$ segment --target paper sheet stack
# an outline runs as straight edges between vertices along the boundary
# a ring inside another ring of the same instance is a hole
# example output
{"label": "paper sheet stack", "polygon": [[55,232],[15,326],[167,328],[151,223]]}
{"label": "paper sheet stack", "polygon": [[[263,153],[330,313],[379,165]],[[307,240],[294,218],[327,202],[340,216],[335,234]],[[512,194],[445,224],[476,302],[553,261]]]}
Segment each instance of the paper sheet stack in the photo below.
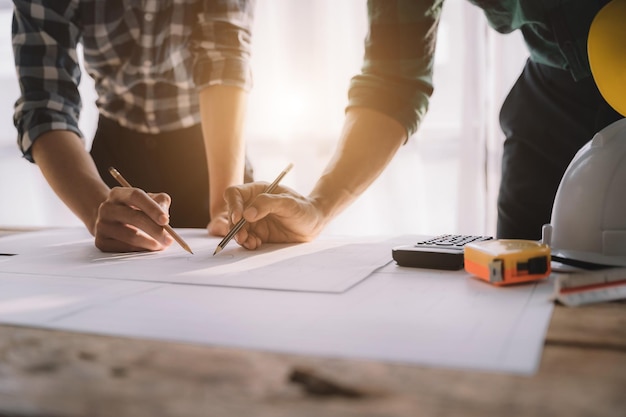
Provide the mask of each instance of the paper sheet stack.
{"label": "paper sheet stack", "polygon": [[576,271],[564,273],[555,273],[555,284],[554,299],[568,306],[576,306],[598,302],[612,301],[622,299],[626,299],[626,268],[616,267],[596,270],[587,270],[577,269]]}

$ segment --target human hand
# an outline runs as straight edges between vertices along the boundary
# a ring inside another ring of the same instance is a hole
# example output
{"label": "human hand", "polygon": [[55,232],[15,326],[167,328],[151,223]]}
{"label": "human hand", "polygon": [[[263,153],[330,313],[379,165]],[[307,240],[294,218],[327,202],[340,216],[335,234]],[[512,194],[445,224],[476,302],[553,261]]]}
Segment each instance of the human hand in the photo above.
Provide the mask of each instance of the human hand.
{"label": "human hand", "polygon": [[168,211],[172,199],[166,193],[147,193],[137,188],[121,187],[115,187],[110,191],[106,200],[100,204],[96,221],[94,234],[96,247],[105,252],[159,251],[167,248],[175,241],[163,228],[169,221]]}
{"label": "human hand", "polygon": [[233,223],[237,222],[243,217],[247,222],[241,230],[235,235],[235,239],[239,244],[248,249],[256,249],[265,242],[270,243],[305,242],[313,240],[321,231],[325,223],[323,214],[312,200],[299,194],[287,187],[279,186],[270,194],[263,193],[268,183],[258,182],[245,184],[226,188],[225,197],[228,204],[230,218]]}
{"label": "human hand", "polygon": [[230,225],[228,219],[228,213],[225,209],[224,211],[216,215],[212,215],[209,223],[207,226],[207,230],[209,235],[222,237],[229,233]]}

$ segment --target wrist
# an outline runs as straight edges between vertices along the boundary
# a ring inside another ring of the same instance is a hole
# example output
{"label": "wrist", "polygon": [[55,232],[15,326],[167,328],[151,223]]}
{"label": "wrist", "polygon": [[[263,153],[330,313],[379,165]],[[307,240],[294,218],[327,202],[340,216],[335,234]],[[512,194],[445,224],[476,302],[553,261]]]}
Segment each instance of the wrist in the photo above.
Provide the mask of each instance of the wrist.
{"label": "wrist", "polygon": [[319,235],[324,228],[342,211],[337,205],[337,200],[322,193],[320,194],[311,194],[308,199],[315,213],[315,217],[316,221],[312,229],[315,236]]}
{"label": "wrist", "polygon": [[82,207],[80,212],[76,214],[83,223],[91,235],[95,237],[96,231],[96,224],[98,220],[100,207],[104,201],[108,198],[108,187],[105,193],[97,193],[91,198],[91,202]]}

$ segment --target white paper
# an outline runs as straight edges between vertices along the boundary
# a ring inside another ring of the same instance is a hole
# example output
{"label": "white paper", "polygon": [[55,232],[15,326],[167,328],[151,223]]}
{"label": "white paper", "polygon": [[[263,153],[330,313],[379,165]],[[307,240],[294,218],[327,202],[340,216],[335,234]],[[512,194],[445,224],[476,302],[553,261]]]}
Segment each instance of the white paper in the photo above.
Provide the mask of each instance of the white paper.
{"label": "white paper", "polygon": [[[553,285],[550,281],[506,287],[494,287],[461,271],[441,271],[398,267],[393,262],[378,270],[343,293],[273,291],[231,287],[197,286],[104,279],[17,274],[4,271],[5,262],[0,264],[0,322],[76,331],[245,348],[319,356],[367,359],[410,364],[524,374],[533,374],[537,369],[553,305],[549,300]],[[327,270],[306,262],[301,269]],[[343,244],[334,248],[341,255]],[[4,244],[0,238],[0,251],[5,251]],[[413,239],[394,243],[409,244]],[[328,270],[332,270],[332,263],[329,257]]]}
{"label": "white paper", "polygon": [[67,316],[125,297],[132,297],[140,292],[153,290],[163,284],[148,283],[133,281],[116,281],[96,279],[68,278],[56,276],[20,275],[0,273],[0,321],[5,323],[41,326]]}
{"label": "white paper", "polygon": [[95,248],[92,237],[79,228],[27,234],[0,239],[0,253],[12,253],[16,256],[3,256],[0,260],[1,271],[32,275],[55,275],[66,277],[100,278],[201,285],[225,286],[293,291],[342,292],[364,279],[373,271],[391,261],[390,242],[369,239],[353,240],[332,240],[322,239],[306,244],[267,244],[257,251],[250,251],[240,247],[234,242],[217,255],[211,255],[221,239],[209,237],[205,230],[191,229],[180,229],[180,235],[195,252],[191,255],[175,244],[163,252],[119,253],[104,253]]}

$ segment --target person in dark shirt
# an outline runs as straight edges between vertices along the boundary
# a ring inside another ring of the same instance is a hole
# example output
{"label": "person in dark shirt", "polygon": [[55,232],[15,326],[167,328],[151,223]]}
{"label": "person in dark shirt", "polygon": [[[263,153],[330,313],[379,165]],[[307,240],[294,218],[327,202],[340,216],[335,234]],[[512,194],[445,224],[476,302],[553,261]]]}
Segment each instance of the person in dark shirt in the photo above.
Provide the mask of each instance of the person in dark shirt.
{"label": "person in dark shirt", "polygon": [[[263,184],[255,183],[228,188],[226,193],[233,222],[244,216],[248,223],[235,238],[245,248],[255,249],[265,242],[302,242],[314,239],[332,219],[351,203],[375,180],[406,141],[417,129],[427,110],[429,98],[433,92],[432,75],[437,32],[443,1],[395,0],[368,0],[369,31],[365,41],[365,56],[361,73],[352,79],[345,122],[335,154],[308,196],[304,196],[286,187],[280,187],[273,195],[262,194]],[[543,224],[549,223],[555,193],[564,172],[575,153],[601,129],[621,117],[603,99],[591,76],[586,50],[587,35],[593,18],[607,0],[471,0],[483,9],[491,27],[501,33],[521,31],[531,54],[522,73],[505,100],[500,113],[500,123],[506,138],[503,150],[501,183],[498,199],[497,238],[540,239]]]}

